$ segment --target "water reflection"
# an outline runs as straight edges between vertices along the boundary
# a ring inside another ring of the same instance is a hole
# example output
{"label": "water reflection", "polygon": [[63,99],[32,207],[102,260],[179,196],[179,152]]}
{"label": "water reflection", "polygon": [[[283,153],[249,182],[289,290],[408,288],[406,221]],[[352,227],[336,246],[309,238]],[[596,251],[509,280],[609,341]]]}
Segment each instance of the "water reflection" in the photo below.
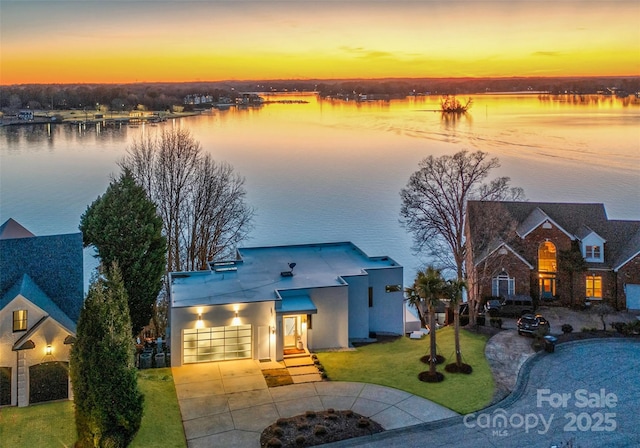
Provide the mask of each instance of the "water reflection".
{"label": "water reflection", "polygon": [[[442,116],[439,96],[411,97],[401,100],[359,102],[323,99],[305,94],[303,103],[268,103],[259,108],[228,108],[154,126],[41,125],[6,126],[0,128],[0,177],[2,196],[0,223],[12,216],[37,233],[74,232],[87,205],[106,189],[110,175],[118,171],[117,163],[133,140],[154,135],[169,127],[186,127],[214,159],[229,162],[246,179],[247,199],[258,211],[250,245],[287,244],[350,240],[372,255],[388,254],[405,266],[406,277],[412,277],[423,261],[412,253],[410,237],[398,222],[399,192],[422,158],[453,153],[461,149],[483,150],[500,159],[502,166],[494,175],[511,177],[514,184],[523,187],[530,200],[544,201],[604,202],[611,218],[639,219],[640,213],[640,138],[640,105],[635,98],[599,97],[539,97],[535,95],[474,95],[474,106],[463,116]],[[296,96],[284,95],[268,99],[290,99]]]}

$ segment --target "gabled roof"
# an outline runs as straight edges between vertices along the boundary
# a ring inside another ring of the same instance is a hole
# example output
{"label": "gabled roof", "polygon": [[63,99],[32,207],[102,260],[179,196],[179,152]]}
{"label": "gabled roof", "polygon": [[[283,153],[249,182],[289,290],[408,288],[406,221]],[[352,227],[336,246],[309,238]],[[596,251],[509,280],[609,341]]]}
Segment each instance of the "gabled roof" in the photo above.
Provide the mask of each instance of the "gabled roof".
{"label": "gabled roof", "polygon": [[35,235],[20,224],[12,218],[10,218],[0,226],[0,240],[8,239],[25,238],[35,237]]}
{"label": "gabled roof", "polygon": [[590,235],[592,234],[598,237],[604,244],[607,240],[604,238],[595,231],[590,228],[589,226],[585,225],[584,225],[577,231],[576,235],[579,240],[582,241]]}
{"label": "gabled roof", "polygon": [[0,239],[0,298],[27,274],[50,299],[69,317],[74,321],[78,319],[84,296],[83,253],[81,233],[70,234]]}
{"label": "gabled roof", "polygon": [[634,258],[640,254],[640,222],[636,221],[612,221],[610,231],[611,239],[608,243],[608,247],[612,247],[615,251],[616,256],[612,261],[613,271],[617,271]]}
{"label": "gabled roof", "polygon": [[540,208],[536,207],[531,213],[517,228],[516,233],[523,239],[530,233],[537,228],[547,222],[551,223],[568,236],[572,241],[576,237],[567,231]]}
{"label": "gabled roof", "polygon": [[76,329],[76,325],[73,320],[62,311],[38,286],[26,273],[22,278],[0,298],[0,311],[11,302],[19,295],[23,297],[39,308],[50,317],[59,323],[70,332],[75,333]]}
{"label": "gabled roof", "polygon": [[506,249],[514,255],[532,270],[535,267],[530,263],[509,245],[503,242],[492,248],[483,255],[474,260],[474,264],[476,266],[494,253],[498,251],[502,248]]}
{"label": "gabled roof", "polygon": [[[496,248],[496,241],[504,241],[517,253],[519,246],[518,241],[547,220],[555,224],[571,238],[581,240],[593,233],[606,242],[604,265],[599,263],[599,267],[607,266],[616,270],[640,253],[640,221],[609,220],[603,204],[583,203],[506,202],[488,201],[469,201],[467,207],[467,220],[472,244],[484,246],[479,248],[482,255]],[[493,243],[489,245],[482,241],[490,232],[481,227],[489,225],[500,225],[501,229],[491,236]],[[512,221],[515,226],[516,232],[502,224],[506,221]],[[499,216],[499,219],[487,219],[486,216]],[[478,248],[474,246],[474,252],[478,252]]]}

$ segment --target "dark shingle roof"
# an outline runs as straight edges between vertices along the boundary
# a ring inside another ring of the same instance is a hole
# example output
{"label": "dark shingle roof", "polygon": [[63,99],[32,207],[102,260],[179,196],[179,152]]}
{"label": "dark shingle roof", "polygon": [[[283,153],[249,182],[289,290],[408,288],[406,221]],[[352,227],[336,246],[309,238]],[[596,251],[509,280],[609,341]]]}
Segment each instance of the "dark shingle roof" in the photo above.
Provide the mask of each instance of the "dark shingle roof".
{"label": "dark shingle roof", "polygon": [[13,287],[27,274],[42,291],[48,297],[74,322],[78,319],[84,296],[83,283],[83,261],[82,238],[81,233],[71,234],[3,239],[0,240],[0,297],[4,297],[8,290]]}
{"label": "dark shingle roof", "polygon": [[61,324],[71,332],[75,332],[76,328],[76,324],[49,298],[26,273],[0,298],[0,310],[2,309],[19,295],[22,296],[41,309],[52,318]]}
{"label": "dark shingle roof", "polygon": [[[516,248],[519,246],[518,238],[513,231],[513,226],[509,227],[503,221],[512,220],[518,233],[532,231],[530,227],[539,225],[540,217],[547,216],[569,234],[580,240],[592,231],[596,233],[606,241],[605,252],[605,264],[612,268],[618,268],[620,264],[626,262],[640,251],[640,221],[608,220],[604,204],[588,203],[507,202],[477,201],[469,201],[467,207],[467,218],[472,240],[478,243],[478,247],[474,247],[475,261],[493,247],[500,241],[504,241]],[[489,239],[483,242],[483,237],[488,232],[484,227],[491,224],[504,227]],[[487,221],[487,216],[493,217]]]}

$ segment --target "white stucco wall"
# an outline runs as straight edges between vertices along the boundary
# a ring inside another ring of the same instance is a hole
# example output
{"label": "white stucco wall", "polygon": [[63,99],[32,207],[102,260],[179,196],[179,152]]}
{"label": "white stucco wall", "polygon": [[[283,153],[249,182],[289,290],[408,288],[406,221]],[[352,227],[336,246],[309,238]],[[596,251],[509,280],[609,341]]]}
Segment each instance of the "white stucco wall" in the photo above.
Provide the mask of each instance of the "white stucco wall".
{"label": "white stucco wall", "polygon": [[326,348],[349,347],[349,301],[348,294],[349,290],[347,285],[330,287],[309,289],[309,294],[311,298],[316,306],[318,312],[312,316],[312,328],[309,332],[308,339],[309,350],[316,350]]}
{"label": "white stucco wall", "polygon": [[[23,297],[19,295],[0,311],[0,367],[10,367],[12,376],[11,385],[11,405],[28,406],[29,388],[29,367],[46,362],[57,361],[68,362],[70,353],[71,345],[65,345],[64,340],[70,333],[52,319],[45,321],[29,339],[34,342],[35,348],[17,352],[12,350],[13,344],[27,332],[13,332],[13,311],[20,310],[27,310],[28,314],[27,329],[29,330],[46,315],[42,310]],[[18,358],[22,359],[19,367],[24,371],[24,380],[20,385],[18,381]],[[52,355],[45,354],[46,345],[52,345]],[[73,397],[69,389],[69,398]]]}
{"label": "white stucco wall", "polygon": [[369,294],[368,290],[369,286],[369,276],[364,274],[357,276],[343,277],[348,284],[349,294],[349,316],[348,320],[349,330],[349,339],[361,339],[369,337]]}
{"label": "white stucco wall", "polygon": [[[196,328],[199,311],[202,316],[202,328],[241,325],[252,325],[252,357],[257,360],[258,327],[262,326],[275,327],[276,317],[273,301],[257,302],[218,305],[171,308],[170,322],[171,330],[171,367],[181,366],[183,362],[183,329],[191,329]],[[275,360],[275,344],[271,344],[271,358]],[[235,309],[238,309],[238,317],[235,321]]]}
{"label": "white stucco wall", "polygon": [[[403,334],[404,330],[403,325],[403,312],[404,302],[403,283],[403,270],[400,266],[396,268],[378,269],[368,270],[369,276],[369,284],[373,289],[373,307],[369,308],[369,331],[374,332],[380,332],[398,334]],[[386,292],[386,285],[400,285],[400,291],[396,292]]]}

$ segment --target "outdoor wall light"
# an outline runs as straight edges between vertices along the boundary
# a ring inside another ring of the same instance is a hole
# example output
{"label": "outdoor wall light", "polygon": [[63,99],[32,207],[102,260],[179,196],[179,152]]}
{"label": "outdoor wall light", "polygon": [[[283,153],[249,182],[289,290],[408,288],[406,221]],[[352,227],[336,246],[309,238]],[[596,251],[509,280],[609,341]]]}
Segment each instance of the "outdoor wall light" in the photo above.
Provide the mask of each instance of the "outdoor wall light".
{"label": "outdoor wall light", "polygon": [[47,355],[51,355],[52,353],[52,347],[51,345],[47,345],[45,348],[45,354]]}
{"label": "outdoor wall light", "polygon": [[238,316],[238,312],[236,309],[235,313],[235,317],[237,320]]}

